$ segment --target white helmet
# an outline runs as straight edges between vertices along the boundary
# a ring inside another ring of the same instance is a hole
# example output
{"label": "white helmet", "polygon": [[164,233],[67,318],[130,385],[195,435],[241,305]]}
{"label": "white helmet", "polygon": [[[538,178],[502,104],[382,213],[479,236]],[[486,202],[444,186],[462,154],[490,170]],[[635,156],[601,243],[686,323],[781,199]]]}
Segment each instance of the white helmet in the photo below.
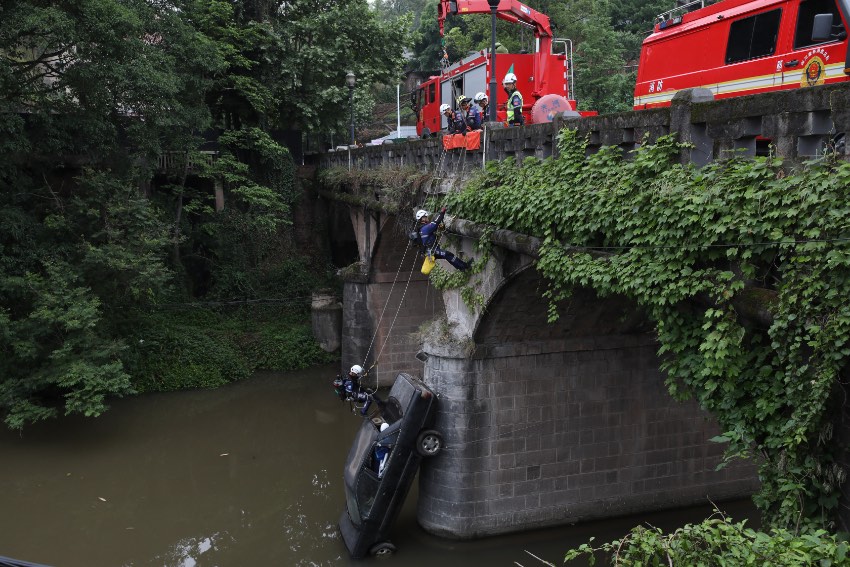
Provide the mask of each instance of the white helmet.
{"label": "white helmet", "polygon": [[415,214],[415,219],[418,221],[422,219],[424,217],[428,216],[428,212],[423,209],[419,209]]}
{"label": "white helmet", "polygon": [[358,376],[362,376],[364,369],[359,365],[353,365],[350,370],[350,373],[354,374]]}
{"label": "white helmet", "polygon": [[450,105],[446,104],[442,104],[440,107],[440,112],[441,114],[446,112],[446,111],[451,109]]}
{"label": "white helmet", "polygon": [[504,78],[503,80],[503,84],[513,83],[517,83],[517,78],[515,74],[513,73],[507,73]]}
{"label": "white helmet", "polygon": [[483,92],[479,92],[475,95],[474,100],[477,104],[478,103],[487,98],[487,95]]}

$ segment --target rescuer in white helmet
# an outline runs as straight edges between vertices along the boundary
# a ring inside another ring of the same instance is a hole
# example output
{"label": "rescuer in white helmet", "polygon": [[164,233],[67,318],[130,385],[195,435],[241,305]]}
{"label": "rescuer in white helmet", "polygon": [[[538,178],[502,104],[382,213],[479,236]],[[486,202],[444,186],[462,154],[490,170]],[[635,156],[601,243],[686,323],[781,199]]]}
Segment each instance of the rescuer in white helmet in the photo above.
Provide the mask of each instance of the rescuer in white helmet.
{"label": "rescuer in white helmet", "polygon": [[463,134],[466,130],[466,125],[465,121],[459,112],[454,112],[449,104],[444,103],[440,107],[441,114],[447,119],[447,130],[448,134]]}
{"label": "rescuer in white helmet", "polygon": [[415,218],[417,222],[417,230],[410,234],[411,239],[422,247],[424,254],[431,255],[437,259],[445,259],[458,270],[465,270],[470,267],[470,263],[464,261],[457,257],[452,253],[444,250],[437,246],[437,231],[443,221],[446,210],[444,206],[437,217],[434,221],[430,221],[429,214],[426,210],[422,209],[418,210],[415,214]]}
{"label": "rescuer in white helmet", "polygon": [[489,117],[489,100],[487,96],[484,92],[479,92],[474,96],[474,101],[479,107],[483,122],[488,121]]}
{"label": "rescuer in white helmet", "polygon": [[340,400],[350,402],[354,404],[363,404],[360,410],[360,414],[365,416],[370,408],[372,401],[378,402],[379,407],[383,407],[384,402],[377,397],[374,392],[370,392],[361,384],[361,380],[366,376],[366,372],[362,366],[356,364],[352,366],[347,374],[341,374],[332,382],[336,393]]}
{"label": "rescuer in white helmet", "polygon": [[523,102],[522,94],[516,89],[517,78],[515,74],[511,73],[507,73],[503,80],[503,87],[508,95],[508,100],[506,104],[507,116],[507,121],[508,126],[520,126],[524,124],[524,118],[522,114]]}

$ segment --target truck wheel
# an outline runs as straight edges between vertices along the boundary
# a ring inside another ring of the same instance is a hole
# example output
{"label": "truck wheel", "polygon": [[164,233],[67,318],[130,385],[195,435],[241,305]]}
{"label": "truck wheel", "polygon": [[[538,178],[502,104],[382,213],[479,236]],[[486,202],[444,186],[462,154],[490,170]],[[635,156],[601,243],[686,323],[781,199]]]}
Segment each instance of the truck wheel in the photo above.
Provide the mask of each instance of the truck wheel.
{"label": "truck wheel", "polygon": [[391,555],[395,552],[397,548],[393,544],[389,542],[381,542],[372,546],[369,551],[369,554],[376,557],[385,557]]}
{"label": "truck wheel", "polygon": [[432,430],[424,430],[417,436],[416,449],[418,454],[424,457],[429,457],[436,456],[442,450],[443,444],[442,436],[439,432]]}
{"label": "truck wheel", "polygon": [[421,138],[424,139],[431,137],[431,132],[429,128],[426,127],[422,129]]}

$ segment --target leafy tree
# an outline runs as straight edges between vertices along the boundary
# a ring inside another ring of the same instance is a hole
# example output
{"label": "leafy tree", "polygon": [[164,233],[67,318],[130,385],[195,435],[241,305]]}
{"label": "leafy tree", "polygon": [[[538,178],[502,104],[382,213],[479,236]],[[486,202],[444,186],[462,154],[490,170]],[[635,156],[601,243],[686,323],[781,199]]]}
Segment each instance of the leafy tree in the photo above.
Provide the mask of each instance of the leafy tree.
{"label": "leafy tree", "polygon": [[376,82],[395,82],[401,68],[403,51],[407,44],[407,29],[410,24],[408,17],[396,22],[381,22],[366,0],[292,0],[282,4],[273,25],[277,41],[268,55],[276,64],[270,78],[274,83],[274,95],[279,101],[279,125],[311,131],[345,131],[349,108],[345,77],[348,70],[355,73],[358,85],[354,92],[355,109],[359,119],[365,119],[371,112],[374,103],[367,87]]}
{"label": "leafy tree", "polygon": [[204,90],[203,74],[216,68],[216,60],[205,52],[206,42],[171,11],[144,1],[83,0],[72,5],[22,1],[5,2],[0,40],[0,114],[5,150],[0,158],[0,243],[3,266],[0,280],[0,404],[8,425],[15,427],[65,411],[96,415],[105,409],[108,396],[127,394],[132,389],[121,358],[125,345],[121,335],[131,323],[134,311],[152,303],[167,289],[169,273],[161,254],[168,233],[157,212],[137,188],[163,144],[178,144],[187,137],[173,130],[197,130],[208,124],[209,114],[197,94]]}

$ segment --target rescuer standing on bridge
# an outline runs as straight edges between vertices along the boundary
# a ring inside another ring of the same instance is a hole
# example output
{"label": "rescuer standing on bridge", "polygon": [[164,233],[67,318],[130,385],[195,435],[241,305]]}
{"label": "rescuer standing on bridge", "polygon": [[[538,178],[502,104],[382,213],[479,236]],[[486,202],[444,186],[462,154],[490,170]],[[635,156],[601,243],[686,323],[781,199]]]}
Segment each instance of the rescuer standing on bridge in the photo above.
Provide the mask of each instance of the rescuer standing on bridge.
{"label": "rescuer standing on bridge", "polygon": [[489,116],[489,102],[488,98],[484,92],[479,92],[475,95],[474,100],[479,108],[479,112],[482,118],[482,121],[486,121]]}
{"label": "rescuer standing on bridge", "polygon": [[477,130],[481,129],[482,119],[479,108],[471,105],[471,99],[461,94],[458,98],[458,103],[468,129],[471,130]]}
{"label": "rescuer standing on bridge", "polygon": [[507,122],[508,126],[520,126],[524,124],[524,118],[522,114],[523,102],[522,94],[517,90],[516,86],[517,78],[515,74],[511,73],[507,73],[503,80],[503,85],[504,89],[508,95],[508,100],[506,104],[507,116]]}
{"label": "rescuer standing on bridge", "polygon": [[430,221],[428,212],[424,210],[418,210],[415,215],[416,220],[419,224],[418,229],[414,234],[419,241],[419,243],[424,249],[426,254],[429,254],[438,259],[445,259],[458,270],[465,270],[469,268],[470,264],[460,259],[450,252],[443,250],[437,246],[437,231],[443,220],[446,210],[444,206],[437,217],[434,221]]}
{"label": "rescuer standing on bridge", "polygon": [[465,134],[466,130],[467,130],[466,123],[460,111],[453,112],[449,104],[442,104],[440,108],[441,112],[447,120],[447,130],[448,134]]}

